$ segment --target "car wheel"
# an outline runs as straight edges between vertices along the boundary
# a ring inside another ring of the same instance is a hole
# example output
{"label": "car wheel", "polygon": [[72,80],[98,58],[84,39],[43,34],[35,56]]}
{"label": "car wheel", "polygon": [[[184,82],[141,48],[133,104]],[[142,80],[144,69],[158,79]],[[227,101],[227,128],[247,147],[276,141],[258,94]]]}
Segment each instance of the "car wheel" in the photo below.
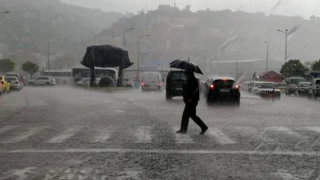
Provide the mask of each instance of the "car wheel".
{"label": "car wheel", "polygon": [[48,83],[45,83],[46,86],[50,86],[50,83],[46,82]]}

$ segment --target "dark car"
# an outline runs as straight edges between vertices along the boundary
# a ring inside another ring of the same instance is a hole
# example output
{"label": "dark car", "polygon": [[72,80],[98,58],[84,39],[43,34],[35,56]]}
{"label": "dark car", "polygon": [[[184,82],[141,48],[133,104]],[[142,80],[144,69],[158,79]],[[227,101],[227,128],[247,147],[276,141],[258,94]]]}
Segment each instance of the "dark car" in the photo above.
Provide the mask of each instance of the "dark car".
{"label": "dark car", "polygon": [[298,84],[297,95],[302,96],[308,96],[309,94],[310,84],[312,83],[308,82],[301,82]]}
{"label": "dark car", "polygon": [[207,104],[211,104],[210,105],[218,103],[229,102],[235,105],[239,106],[240,104],[240,86],[236,85],[234,78],[226,78],[217,77],[213,78],[209,78],[205,84],[204,87],[204,95],[206,98]]}
{"label": "dark car", "polygon": [[167,76],[166,85],[166,98],[167,100],[171,100],[173,97],[182,96],[183,96],[183,86],[186,82],[186,77],[184,71],[178,70],[172,70],[171,72],[170,70]]}

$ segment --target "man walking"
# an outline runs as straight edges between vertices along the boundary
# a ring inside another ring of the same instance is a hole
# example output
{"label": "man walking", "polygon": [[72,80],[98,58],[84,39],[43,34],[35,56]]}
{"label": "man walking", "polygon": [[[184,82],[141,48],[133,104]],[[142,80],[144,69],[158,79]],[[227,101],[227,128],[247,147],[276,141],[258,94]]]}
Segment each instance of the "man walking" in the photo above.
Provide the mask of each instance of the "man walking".
{"label": "man walking", "polygon": [[179,131],[176,132],[179,133],[187,133],[188,126],[190,117],[199,127],[200,125],[201,130],[200,134],[203,135],[208,129],[208,128],[204,122],[196,115],[196,108],[198,104],[199,98],[199,83],[195,76],[193,72],[185,71],[186,77],[187,77],[187,81],[184,87],[183,88],[183,99],[185,103],[185,108],[182,117],[181,127]]}

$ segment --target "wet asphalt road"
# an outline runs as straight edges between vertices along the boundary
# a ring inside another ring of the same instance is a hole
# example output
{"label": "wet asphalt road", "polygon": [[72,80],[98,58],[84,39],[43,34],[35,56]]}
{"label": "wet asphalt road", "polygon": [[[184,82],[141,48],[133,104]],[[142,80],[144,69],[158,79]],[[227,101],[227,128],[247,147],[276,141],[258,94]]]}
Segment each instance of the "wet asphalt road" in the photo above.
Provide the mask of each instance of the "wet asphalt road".
{"label": "wet asphalt road", "polygon": [[252,95],[242,93],[241,105],[239,108],[226,106],[208,107],[202,97],[198,107],[198,115],[206,122],[210,129],[204,136],[199,135],[200,130],[191,120],[187,135],[178,135],[174,132],[179,128],[183,104],[181,98],[177,98],[170,102],[166,102],[164,92],[151,92],[143,93],[138,90],[108,93],[63,87],[27,87],[19,92],[14,92],[0,97],[0,180],[10,179],[25,180],[33,179],[46,180],[55,179],[86,180],[94,180],[113,179],[117,180],[182,179],[212,179],[223,180],[244,179],[248,180],[267,179],[285,180],[298,179],[318,179],[320,174],[319,162],[320,152],[320,101],[294,97],[282,97],[280,101],[264,101]]}

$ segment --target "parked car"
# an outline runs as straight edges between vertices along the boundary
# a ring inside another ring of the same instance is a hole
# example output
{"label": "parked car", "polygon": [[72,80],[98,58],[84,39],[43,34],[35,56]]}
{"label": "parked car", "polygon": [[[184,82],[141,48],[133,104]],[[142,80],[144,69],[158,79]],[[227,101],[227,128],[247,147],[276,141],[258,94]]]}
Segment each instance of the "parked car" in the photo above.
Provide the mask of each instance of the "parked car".
{"label": "parked car", "polygon": [[291,78],[286,78],[287,87],[285,91],[285,93],[288,97],[289,96],[293,94],[297,95],[298,85],[301,82],[306,82],[306,80],[304,78],[300,77],[289,77]]}
{"label": "parked car", "polygon": [[29,84],[30,85],[43,85],[54,86],[56,83],[55,79],[53,77],[49,76],[41,76],[37,78],[30,81]]}
{"label": "parked car", "polygon": [[263,82],[261,85],[259,92],[259,96],[264,99],[266,98],[269,99],[267,98],[279,99],[280,101],[281,95],[280,89],[279,89],[277,84],[276,83],[268,82]]}
{"label": "parked car", "polygon": [[[77,82],[76,81],[76,86],[87,87],[91,86],[90,85],[90,78],[85,78],[81,80]],[[100,78],[96,78],[95,83],[95,85],[98,85],[100,81]]]}
{"label": "parked car", "polygon": [[0,81],[0,97],[3,93],[3,85]]}
{"label": "parked car", "polygon": [[250,81],[247,86],[247,92],[251,93],[255,83],[260,81]]}
{"label": "parked car", "polygon": [[309,95],[309,91],[311,83],[309,82],[300,82],[297,87],[298,87],[297,92],[296,92],[298,96],[307,96]]}
{"label": "parked car", "polygon": [[277,83],[278,87],[280,90],[282,94],[284,94],[286,90],[287,86],[287,84],[285,83]]}
{"label": "parked car", "polygon": [[146,72],[142,74],[141,79],[141,89],[142,91],[151,90],[155,90],[159,91],[162,90],[162,78],[160,73],[154,72]]}
{"label": "parked car", "polygon": [[6,77],[7,81],[11,84],[10,85],[11,90],[16,90],[20,91],[22,87],[22,84],[17,77],[13,76],[8,76]]}
{"label": "parked car", "polygon": [[312,98],[316,99],[320,96],[320,78],[315,78],[310,85],[308,96],[310,98],[314,97]]}
{"label": "parked car", "polygon": [[134,87],[134,83],[131,79],[127,78],[126,78],[122,81],[124,81],[123,84],[124,87]]}
{"label": "parked car", "polygon": [[205,87],[205,95],[207,104],[211,105],[219,103],[228,102],[230,102],[235,105],[239,106],[240,104],[240,86],[236,84],[235,79],[230,77],[214,77],[208,79],[206,84]]}
{"label": "parked car", "polygon": [[10,92],[10,86],[11,86],[9,82],[7,80],[5,76],[0,76],[0,82],[2,85],[2,92],[8,92],[6,93]]}
{"label": "parked car", "polygon": [[171,100],[173,97],[182,96],[183,96],[183,86],[186,82],[186,79],[185,72],[181,70],[172,70],[170,71],[169,71],[167,76],[166,83],[166,98],[167,100]]}
{"label": "parked car", "polygon": [[262,82],[255,82],[252,88],[252,93],[258,95],[259,95],[259,92]]}

